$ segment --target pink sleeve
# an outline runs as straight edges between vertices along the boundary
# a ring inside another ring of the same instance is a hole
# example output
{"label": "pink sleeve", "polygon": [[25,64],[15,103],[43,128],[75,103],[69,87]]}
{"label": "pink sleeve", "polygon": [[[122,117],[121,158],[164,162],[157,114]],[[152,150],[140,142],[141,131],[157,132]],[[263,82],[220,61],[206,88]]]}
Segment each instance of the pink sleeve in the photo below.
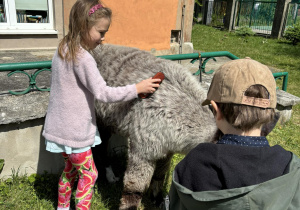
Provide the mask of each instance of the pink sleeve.
{"label": "pink sleeve", "polygon": [[74,70],[80,81],[95,97],[98,100],[102,102],[118,102],[131,100],[137,97],[137,92],[135,84],[118,87],[109,87],[104,80],[101,75],[97,67],[97,65],[94,59],[88,52],[84,52],[77,61],[77,64],[74,65]]}

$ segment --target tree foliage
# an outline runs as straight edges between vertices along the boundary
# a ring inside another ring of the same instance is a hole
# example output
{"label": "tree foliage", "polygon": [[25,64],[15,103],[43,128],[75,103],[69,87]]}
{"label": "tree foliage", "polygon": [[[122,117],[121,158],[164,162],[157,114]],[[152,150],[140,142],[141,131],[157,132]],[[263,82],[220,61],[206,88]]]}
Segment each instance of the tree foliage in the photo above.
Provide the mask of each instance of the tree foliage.
{"label": "tree foliage", "polygon": [[284,38],[285,38],[290,41],[291,41],[293,45],[297,45],[297,44],[300,40],[300,23],[297,23],[292,26],[288,27],[284,34]]}

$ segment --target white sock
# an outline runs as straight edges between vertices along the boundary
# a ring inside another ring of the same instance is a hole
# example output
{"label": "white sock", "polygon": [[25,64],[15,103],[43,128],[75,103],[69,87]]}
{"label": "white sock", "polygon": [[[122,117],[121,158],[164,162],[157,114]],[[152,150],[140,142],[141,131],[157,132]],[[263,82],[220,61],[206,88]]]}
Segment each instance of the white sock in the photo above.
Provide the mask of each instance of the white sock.
{"label": "white sock", "polygon": [[61,208],[57,207],[57,210],[69,210],[71,208],[67,207],[65,208]]}

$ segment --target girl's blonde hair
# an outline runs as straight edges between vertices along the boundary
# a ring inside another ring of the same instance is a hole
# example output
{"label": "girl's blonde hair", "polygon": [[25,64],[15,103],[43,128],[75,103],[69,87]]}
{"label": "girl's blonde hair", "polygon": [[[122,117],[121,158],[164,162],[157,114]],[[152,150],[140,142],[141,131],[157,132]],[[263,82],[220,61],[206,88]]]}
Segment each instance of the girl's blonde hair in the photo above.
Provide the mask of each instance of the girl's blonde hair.
{"label": "girl's blonde hair", "polygon": [[61,40],[59,44],[58,49],[59,56],[63,59],[76,61],[76,55],[79,50],[80,46],[85,49],[89,51],[89,47],[85,43],[91,38],[88,34],[90,30],[96,23],[100,18],[106,18],[111,19],[112,13],[110,9],[106,7],[102,7],[94,11],[93,13],[89,15],[91,8],[98,4],[103,4],[98,0],[77,0],[73,6],[70,12],[69,21],[69,30],[67,35]]}

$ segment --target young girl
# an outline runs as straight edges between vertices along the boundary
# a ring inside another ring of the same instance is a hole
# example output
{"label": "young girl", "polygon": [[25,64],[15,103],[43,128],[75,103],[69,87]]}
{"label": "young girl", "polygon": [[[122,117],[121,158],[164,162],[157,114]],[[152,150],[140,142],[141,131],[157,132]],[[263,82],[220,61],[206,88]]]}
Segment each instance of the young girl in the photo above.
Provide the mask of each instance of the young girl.
{"label": "young girl", "polygon": [[153,93],[159,85],[155,83],[160,81],[160,79],[146,79],[137,84],[128,85],[123,87],[108,87],[100,74],[95,61],[89,52],[95,48],[104,41],[104,37],[109,28],[111,20],[111,10],[105,7],[97,0],[77,0],[70,12],[69,27],[69,32],[61,41],[52,61],[52,74],[50,98],[48,108],[43,134],[46,139],[46,150],[56,153],[62,153],[65,160],[65,168],[60,178],[59,182],[58,209],[69,209],[70,205],[71,190],[77,174],[79,177],[75,200],[76,209],[89,209],[93,192],[93,187],[97,178],[98,173],[94,163],[92,154],[91,147],[102,143],[96,128],[96,124],[94,108],[94,98],[103,102],[117,102],[135,99],[139,93]]}

